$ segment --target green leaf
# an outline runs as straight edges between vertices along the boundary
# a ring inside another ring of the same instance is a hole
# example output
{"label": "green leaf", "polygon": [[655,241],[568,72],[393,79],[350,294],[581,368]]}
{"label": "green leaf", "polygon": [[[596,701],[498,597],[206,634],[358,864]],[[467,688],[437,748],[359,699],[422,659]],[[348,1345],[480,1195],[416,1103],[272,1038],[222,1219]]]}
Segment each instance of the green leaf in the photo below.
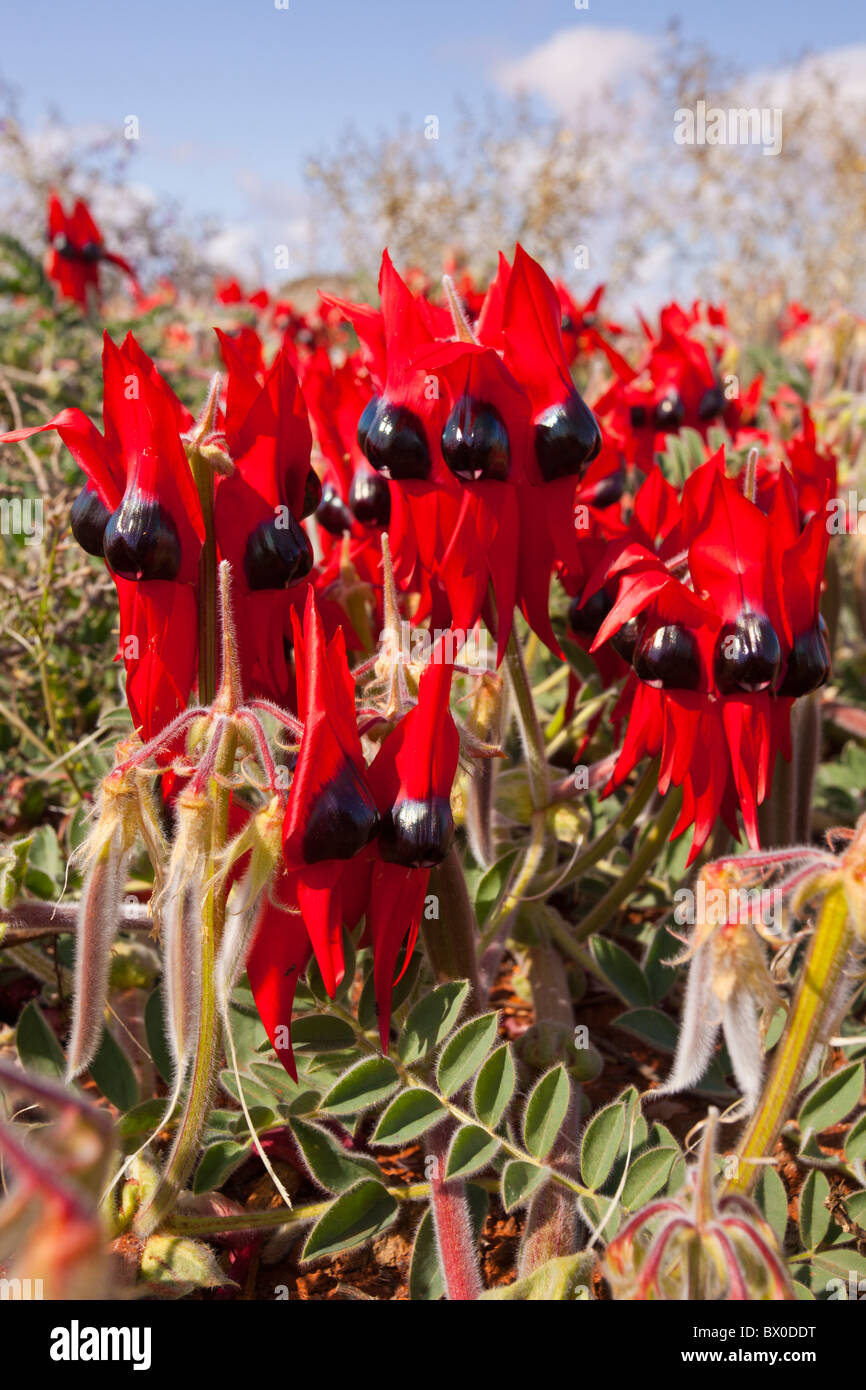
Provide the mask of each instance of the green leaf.
{"label": "green leaf", "polygon": [[254,1061],[249,1064],[249,1070],[259,1084],[273,1097],[275,1102],[290,1114],[307,1114],[317,1107],[320,1095],[299,1082],[295,1082],[279,1064]]}
{"label": "green leaf", "polygon": [[590,1251],[552,1258],[529,1274],[508,1285],[495,1287],[485,1291],[480,1296],[482,1300],[497,1301],[588,1301],[591,1297],[591,1282],[595,1261],[594,1253]]}
{"label": "green leaf", "polygon": [[381,1118],[371,1141],[378,1144],[396,1145],[404,1143],[416,1138],[427,1130],[447,1113],[441,1102],[433,1093],[422,1087],[411,1087],[394,1098]]}
{"label": "green leaf", "polygon": [[812,1169],[808,1174],[801,1190],[799,1200],[799,1224],[802,1240],[807,1251],[820,1245],[828,1231],[831,1217],[826,1202],[830,1192],[829,1182],[821,1170]]}
{"label": "green leaf", "polygon": [[167,1104],[166,1097],[157,1097],[141,1102],[121,1116],[117,1123],[117,1133],[122,1138],[136,1138],[144,1134],[153,1134],[164,1119]]}
{"label": "green leaf", "polygon": [[295,1053],[312,1052],[317,1054],[350,1048],[356,1045],[356,1035],[351,1025],[344,1020],[327,1014],[307,1014],[298,1018],[292,1023],[291,1039]]}
{"label": "green leaf", "polygon": [[844,1150],[846,1159],[852,1161],[866,1159],[866,1114],[864,1114],[852,1125],[845,1139]]}
{"label": "green leaf", "polygon": [[[240,1079],[245,1101],[248,1105],[254,1105],[266,1108],[275,1108],[274,1097],[266,1087],[242,1072]],[[240,1103],[240,1092],[233,1070],[225,1069],[220,1074],[219,1080],[221,1088]]]}
{"label": "green leaf", "polygon": [[652,1002],[656,1005],[666,996],[677,976],[677,967],[664,964],[677,954],[680,946],[665,924],[661,924],[656,931],[650,944],[643,966],[643,973],[650,990]]}
{"label": "green leaf", "polygon": [[654,1148],[638,1156],[630,1166],[621,1197],[624,1208],[633,1211],[639,1209],[664,1187],[667,1182],[674,1163],[679,1155],[679,1148]]}
{"label": "green leaf", "polygon": [[48,825],[42,825],[34,833],[28,856],[26,873],[24,879],[26,887],[37,896],[42,899],[56,898],[63,883],[64,869],[63,859],[54,828]]}
{"label": "green leaf", "polygon": [[389,1226],[396,1216],[398,1204],[379,1180],[363,1179],[338,1197],[313,1227],[302,1252],[302,1259],[306,1261],[355,1247],[374,1237]]}
{"label": "green leaf", "polygon": [[241,1143],[229,1139],[217,1141],[205,1148],[194,1177],[193,1192],[199,1194],[218,1189],[251,1153],[253,1147],[251,1141]]}
{"label": "green leaf", "polygon": [[170,1285],[179,1294],[198,1288],[220,1287],[230,1285],[234,1282],[224,1273],[211,1249],[205,1244],[181,1237],[155,1234],[149,1237],[142,1253],[140,1275],[145,1284]]}
{"label": "green leaf", "polygon": [[476,917],[479,928],[483,927],[506,890],[511,873],[518,855],[518,850],[511,849],[485,871],[478,884],[475,896],[475,905]]}
{"label": "green leaf", "polygon": [[846,1210],[851,1219],[862,1229],[866,1231],[866,1191],[861,1190],[845,1197],[844,1201]]}
{"label": "green leaf", "polygon": [[[269,1105],[248,1105],[249,1119],[255,1133],[259,1134],[273,1127],[277,1119],[277,1112]],[[233,1124],[233,1133],[238,1134],[248,1135],[249,1129],[246,1117],[242,1113],[237,1115]]]}
{"label": "green leaf", "polygon": [[364,1177],[371,1176],[379,1178],[380,1170],[374,1160],[362,1155],[355,1156],[346,1150],[323,1128],[295,1117],[290,1122],[290,1127],[313,1177],[327,1192],[340,1193],[347,1190]]}
{"label": "green leaf", "polygon": [[457,981],[440,985],[418,1002],[410,1012],[400,1042],[400,1053],[403,1061],[408,1064],[420,1060],[446,1038],[456,1023],[468,993],[468,981]]}
{"label": "green leaf", "polygon": [[171,1088],[173,1084],[174,1068],[167,1040],[161,988],[157,986],[149,996],[144,1011],[144,1019],[147,1044],[154,1063],[162,1079]]}
{"label": "green leaf", "polygon": [[[444,1283],[439,1258],[431,1210],[428,1205],[418,1226],[414,1243],[409,1275],[409,1294],[411,1300],[436,1301],[444,1296]],[[476,1184],[467,1183],[465,1189],[474,1241],[478,1243],[489,1205],[488,1193]]]}
{"label": "green leaf", "polygon": [[604,1225],[605,1240],[609,1241],[615,1236],[620,1226],[624,1211],[620,1203],[613,1198],[600,1195],[586,1196],[581,1200],[588,1219],[596,1229]]}
{"label": "green leaf", "polygon": [[625,1004],[632,1006],[649,1006],[652,1002],[651,990],[641,968],[630,955],[608,937],[596,935],[589,938],[589,948],[598,967],[604,977]]}
{"label": "green leaf", "polygon": [[784,1242],[788,1218],[788,1199],[785,1186],[773,1166],[765,1165],[760,1168],[754,1194],[756,1203],[773,1231],[781,1248]]}
{"label": "green leaf", "polygon": [[101,1044],[88,1069],[91,1076],[104,1096],[121,1112],[127,1111],[137,1104],[139,1097],[139,1089],[131,1063],[107,1027],[103,1032]]}
{"label": "green leaf", "polygon": [[473,1104],[475,1113],[482,1124],[491,1129],[497,1126],[512,1097],[516,1081],[516,1072],[510,1044],[506,1043],[494,1050],[483,1064],[476,1079],[473,1095]]}
{"label": "green leaf", "polygon": [[[415,952],[408,965],[403,969],[404,952],[400,952],[395,968],[395,974],[402,972],[393,989],[391,1003],[392,1016],[411,994],[417,982],[422,956],[422,952]],[[357,1007],[357,1015],[360,1026],[367,1031],[378,1031],[378,1008],[375,993],[375,980],[372,968],[368,974],[363,986]]]}
{"label": "green leaf", "polygon": [[845,1118],[858,1103],[863,1086],[864,1067],[862,1062],[853,1062],[837,1071],[818,1085],[807,1098],[800,1109],[798,1122],[802,1130],[811,1129],[816,1135]]}
{"label": "green leaf", "polygon": [[389,1097],[399,1085],[399,1076],[393,1064],[385,1058],[370,1057],[356,1064],[346,1071],[324,1097],[320,1108],[333,1114],[356,1114],[381,1103]]}
{"label": "green leaf", "polygon": [[494,1012],[472,1019],[461,1027],[445,1045],[437,1066],[437,1080],[442,1094],[449,1097],[459,1090],[476,1071],[488,1053],[497,1032],[498,1014]]}
{"label": "green leaf", "polygon": [[549,1175],[545,1167],[539,1167],[524,1160],[511,1160],[505,1165],[502,1176],[502,1204],[508,1212],[525,1202]]}
{"label": "green leaf", "polygon": [[450,1145],[446,1164],[445,1175],[447,1179],[465,1177],[476,1173],[488,1165],[500,1148],[499,1140],[491,1136],[483,1129],[474,1125],[464,1125],[457,1130]]}
{"label": "green leaf", "polygon": [[581,1142],[581,1170],[584,1182],[591,1188],[597,1190],[603,1185],[617,1156],[625,1133],[626,1121],[626,1106],[620,1101],[602,1108],[590,1121]]}
{"label": "green leaf", "polygon": [[16,1029],[16,1045],[20,1061],[25,1068],[41,1076],[56,1080],[65,1080],[66,1060],[60,1045],[35,1001],[30,1001],[22,1011]]}
{"label": "green leaf", "polygon": [[[812,1293],[836,1301],[847,1301],[851,1296],[853,1275],[853,1297],[858,1298],[858,1282],[866,1278],[866,1257],[849,1247],[834,1249],[827,1249],[816,1254],[803,1264],[798,1266],[794,1263],[793,1272],[796,1278],[807,1276]],[[832,1292],[829,1286],[832,1280],[834,1285]]]}
{"label": "green leaf", "polygon": [[540,1160],[545,1159],[554,1145],[569,1107],[571,1092],[568,1076],[563,1066],[558,1064],[541,1077],[530,1094],[525,1111],[523,1130],[525,1147],[532,1156]]}
{"label": "green leaf", "polygon": [[671,1053],[675,1051],[678,1034],[677,1024],[659,1008],[643,1007],[629,1010],[614,1019],[613,1026],[623,1029],[654,1048]]}

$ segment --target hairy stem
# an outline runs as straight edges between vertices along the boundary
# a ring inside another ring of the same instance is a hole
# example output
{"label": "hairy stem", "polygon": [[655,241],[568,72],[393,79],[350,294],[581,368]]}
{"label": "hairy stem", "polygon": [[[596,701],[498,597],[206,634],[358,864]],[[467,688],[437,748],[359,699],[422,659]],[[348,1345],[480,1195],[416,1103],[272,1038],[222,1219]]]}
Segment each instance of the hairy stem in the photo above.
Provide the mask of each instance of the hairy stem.
{"label": "hairy stem", "polygon": [[[215,984],[215,965],[225,919],[227,886],[225,878],[214,873],[227,838],[230,792],[221,780],[211,779],[211,791],[215,804],[210,863],[204,878],[209,885],[202,908],[201,953],[201,1008],[192,1074],[183,1114],[164,1169],[156,1188],[139,1215],[136,1226],[145,1234],[155,1230],[174,1207],[197,1159],[219,1067],[221,1027]],[[228,722],[223,728],[214,770],[223,780],[230,775],[234,764],[237,736],[235,727]]]}
{"label": "hairy stem", "polygon": [[[532,1197],[519,1255],[518,1278],[528,1275],[552,1259],[575,1253],[579,1247],[579,1219],[574,1195],[552,1181],[546,1181]],[[565,968],[561,957],[546,936],[528,948],[528,977],[533,1000],[536,1027],[542,1048],[547,1037],[552,1048],[556,1047],[557,1039],[572,1035],[574,1016]],[[567,1115],[551,1157],[576,1178],[578,1174],[575,1164],[576,1142],[580,1118],[580,1091],[573,1086]]]}
{"label": "hairy stem", "polygon": [[803,1073],[815,1046],[819,1042],[840,974],[843,969],[852,941],[852,930],[844,888],[838,883],[827,894],[804,961],[796,994],[784,1031],[775,1051],[772,1068],[764,1087],[760,1102],[741,1139],[737,1152],[739,1161],[736,1174],[728,1184],[729,1190],[747,1192],[758,1175],[760,1159],[771,1155],[782,1128],[795,1103]]}
{"label": "hairy stem", "polygon": [[440,919],[430,920],[422,913],[420,933],[426,954],[438,983],[466,979],[470,984],[469,1010],[477,1013],[483,1006],[476,955],[477,924],[466,886],[464,874],[456,852],[453,847],[444,861],[431,871],[430,892],[439,899]]}

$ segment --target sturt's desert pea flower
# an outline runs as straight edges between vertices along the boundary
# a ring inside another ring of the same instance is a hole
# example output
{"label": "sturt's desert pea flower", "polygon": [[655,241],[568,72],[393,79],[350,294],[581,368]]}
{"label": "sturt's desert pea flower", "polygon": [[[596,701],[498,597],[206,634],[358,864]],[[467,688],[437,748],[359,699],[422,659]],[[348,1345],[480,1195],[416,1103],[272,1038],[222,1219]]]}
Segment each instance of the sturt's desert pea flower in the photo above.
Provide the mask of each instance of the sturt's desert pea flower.
{"label": "sturt's desert pea flower", "polygon": [[136,296],[140,293],[134,270],[124,258],[106,248],[103,237],[86,203],[77,199],[70,213],[66,213],[56,192],[49,195],[47,211],[47,233],[49,245],[46,261],[46,272],[62,297],[74,301],[85,311],[90,307],[89,300],[98,297],[100,263],[113,263],[129,277]]}
{"label": "sturt's desert pea flower", "polygon": [[667,518],[650,546],[643,506],[636,506],[632,535],[612,541],[582,596],[583,607],[601,590],[616,597],[596,632],[595,648],[610,640],[630,659],[638,683],[629,690],[630,714],[625,740],[613,778],[616,786],[645,755],[661,755],[661,787],[683,787],[683,807],[676,833],[694,823],[692,859],[705,842],[719,815],[735,835],[739,809],[751,844],[758,847],[757,808],[766,796],[778,752],[789,758],[791,701],[825,683],[829,675],[829,653],[818,605],[829,540],[825,503],[801,531],[794,483],[785,469],[778,475],[766,514],[726,472],[721,450],[687,479],[676,519],[671,497],[667,498]]}

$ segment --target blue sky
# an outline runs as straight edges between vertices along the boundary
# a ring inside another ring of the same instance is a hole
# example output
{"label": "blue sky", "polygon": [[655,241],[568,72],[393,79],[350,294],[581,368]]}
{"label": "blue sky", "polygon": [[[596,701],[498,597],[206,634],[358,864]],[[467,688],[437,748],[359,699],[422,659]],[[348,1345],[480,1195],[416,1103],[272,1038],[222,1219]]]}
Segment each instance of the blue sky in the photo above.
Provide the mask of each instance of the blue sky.
{"label": "blue sky", "polygon": [[[213,212],[231,224],[288,221],[301,205],[305,158],[320,148],[332,149],[349,123],[369,134],[391,130],[402,115],[421,124],[428,113],[438,114],[444,136],[458,96],[469,97],[502,87],[502,74],[557,36],[575,29],[630,31],[633,44],[656,42],[678,7],[644,0],[589,0],[589,10],[576,11],[573,0],[443,0],[433,3],[390,0],[288,0],[288,10],[277,9],[273,0],[151,0],[139,5],[119,5],[116,0],[80,0],[79,5],[35,0],[17,9],[6,31],[15,30],[0,69],[20,90],[25,123],[36,127],[53,107],[72,125],[121,124],[128,114],[138,115],[142,132],[131,174],[160,197],[176,197],[192,212]],[[723,0],[692,0],[681,8],[684,35],[707,42],[718,55],[759,71],[789,66],[809,51],[820,53],[863,42],[862,0]]]}

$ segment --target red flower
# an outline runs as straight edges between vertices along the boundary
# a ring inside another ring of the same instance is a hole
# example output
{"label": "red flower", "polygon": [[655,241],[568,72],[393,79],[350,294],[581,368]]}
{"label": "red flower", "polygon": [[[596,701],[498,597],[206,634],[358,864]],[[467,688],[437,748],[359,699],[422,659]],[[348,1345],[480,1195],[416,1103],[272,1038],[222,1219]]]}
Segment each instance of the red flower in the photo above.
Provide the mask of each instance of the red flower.
{"label": "red flower", "polygon": [[318,479],[310,466],[311,436],[306,410],[295,373],[281,348],[262,385],[233,339],[217,331],[228,374],[225,415],[225,438],[234,468],[230,475],[217,478],[214,523],[219,556],[231,562],[238,615],[237,633],[243,690],[285,703],[290,684],[283,639],[290,635],[290,605],[285,586],[299,584],[311,571],[313,560],[309,542],[300,522],[318,502]]}
{"label": "red flower", "polygon": [[584,305],[579,305],[562,281],[556,281],[556,287],[560,302],[562,318],[561,329],[564,348],[569,362],[574,363],[577,358],[600,350],[613,364],[622,360],[608,342],[605,334],[618,335],[623,331],[618,324],[602,320],[600,306],[605,288],[604,284],[597,286]]}
{"label": "red flower", "polygon": [[612,781],[618,786],[644,755],[661,755],[660,789],[683,786],[683,809],[675,834],[694,822],[693,859],[720,815],[735,835],[738,806],[751,843],[758,844],[757,808],[767,793],[777,752],[789,757],[791,700],[826,682],[829,672],[829,657],[817,606],[829,538],[824,505],[800,533],[795,490],[787,471],[778,478],[768,516],[725,475],[722,450],[688,478],[676,522],[667,497],[666,520],[648,522],[648,509],[636,506],[635,537],[613,541],[582,597],[585,604],[604,587],[619,584],[616,599],[597,631],[594,648],[613,638],[621,654],[630,655],[636,679],[625,742]]}
{"label": "red flower", "polygon": [[[333,996],[344,975],[342,928],[352,929],[366,913],[365,938],[373,947],[375,987],[383,1048],[387,1048],[391,995],[397,958],[405,941],[407,960],[417,935],[430,869],[448,853],[454,832],[449,798],[458,758],[458,734],[448,708],[452,669],[446,664],[429,666],[420,679],[418,703],[386,735],[370,768],[365,763],[356,721],[354,691],[341,631],[327,643],[313,592],[308,595],[303,628],[294,620],[299,703],[304,729],[282,828],[284,868],[278,894],[290,913],[263,912],[247,968],[256,1003],[272,1043],[281,1024],[288,1028],[297,975],[314,953],[328,993]],[[296,1075],[289,1041],[277,1051],[292,1076]]]}
{"label": "red flower", "polygon": [[76,201],[70,214],[65,213],[59,198],[54,192],[49,196],[47,214],[47,231],[49,247],[46,263],[46,274],[57,286],[61,295],[78,303],[82,309],[87,309],[89,293],[99,294],[99,264],[106,260],[117,266],[129,276],[136,294],[140,292],[133,269],[124,258],[107,250],[102,235],[85,203],[80,199]]}
{"label": "red flower", "polygon": [[[468,629],[483,616],[497,636],[500,655],[510,632],[515,599],[536,631],[557,651],[548,616],[548,590],[556,556],[568,558],[575,546],[572,506],[577,479],[602,445],[596,421],[574,387],[561,339],[559,297],[544,271],[518,246],[513,269],[503,260],[477,317],[474,335],[460,306],[455,303],[452,320],[458,341],[443,342],[442,311],[413,296],[385,253],[380,279],[381,311],[324,297],[325,303],[342,309],[357,331],[376,390],[358,422],[358,440],[372,467],[392,481],[389,535],[399,587],[422,593],[421,614]],[[495,617],[486,598],[492,585],[498,611]]]}
{"label": "red flower", "polygon": [[197,604],[198,563],[204,532],[199,501],[180,436],[193,420],[130,334],[119,349],[106,334],[103,355],[103,436],[81,410],[67,409],[42,426],[12,432],[3,438],[9,442],[55,428],[89,479],[73,506],[71,521],[74,536],[88,553],[104,557],[117,587],[120,607],[120,651],[127,673],[127,697],[134,724],[150,740],[185,707],[196,676]]}

